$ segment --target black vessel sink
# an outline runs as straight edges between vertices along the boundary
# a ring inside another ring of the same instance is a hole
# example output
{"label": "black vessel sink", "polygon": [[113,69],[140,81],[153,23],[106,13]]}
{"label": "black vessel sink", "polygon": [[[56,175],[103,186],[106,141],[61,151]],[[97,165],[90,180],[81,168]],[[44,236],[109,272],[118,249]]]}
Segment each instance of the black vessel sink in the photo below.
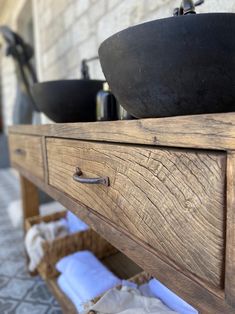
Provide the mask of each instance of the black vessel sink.
{"label": "black vessel sink", "polygon": [[102,89],[103,81],[86,79],[82,79],[78,80],[65,80],[51,81],[34,84],[32,88],[32,93],[37,106],[46,116],[55,122],[87,122],[96,120],[96,95],[99,90]]}
{"label": "black vessel sink", "polygon": [[152,21],[129,28],[114,35],[103,42],[100,47],[99,52],[100,60],[104,74],[114,94],[126,110],[132,115],[139,118],[156,117],[179,115],[235,111],[235,14],[225,13],[211,13],[209,14],[194,14],[174,17]]}

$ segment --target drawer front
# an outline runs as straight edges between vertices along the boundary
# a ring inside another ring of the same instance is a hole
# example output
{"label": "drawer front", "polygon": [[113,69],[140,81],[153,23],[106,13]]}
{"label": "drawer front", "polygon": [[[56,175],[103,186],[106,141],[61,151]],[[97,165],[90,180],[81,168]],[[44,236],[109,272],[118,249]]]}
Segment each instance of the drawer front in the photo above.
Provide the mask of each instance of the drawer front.
{"label": "drawer front", "polygon": [[28,170],[34,175],[42,179],[44,178],[43,156],[42,151],[42,141],[41,137],[25,135],[13,134],[9,134],[9,146],[11,161],[12,162],[19,165],[19,166]]}
{"label": "drawer front", "polygon": [[[173,261],[181,268],[218,287],[222,287],[224,263],[225,193],[225,178],[226,154],[220,153],[167,149],[96,143],[72,140],[54,139],[47,139],[47,149],[49,176],[49,183],[53,186],[78,200],[107,218],[117,226],[145,243],[157,251],[164,259]],[[109,186],[102,184],[86,184],[74,181],[73,176],[76,167],[80,168],[82,172],[81,178],[109,177]]]}

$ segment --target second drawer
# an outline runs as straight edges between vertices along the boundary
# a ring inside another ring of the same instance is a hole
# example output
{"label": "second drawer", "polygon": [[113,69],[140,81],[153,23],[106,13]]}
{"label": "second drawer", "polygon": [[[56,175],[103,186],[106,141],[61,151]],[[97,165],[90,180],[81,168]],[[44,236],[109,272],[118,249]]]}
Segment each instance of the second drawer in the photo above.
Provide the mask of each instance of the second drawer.
{"label": "second drawer", "polygon": [[[47,149],[49,176],[49,183],[53,186],[101,214],[113,223],[120,229],[124,229],[130,234],[156,250],[163,258],[173,260],[179,267],[218,287],[222,288],[224,264],[224,249],[225,241],[224,237],[225,217],[225,179],[226,157],[225,153],[180,150],[161,148],[143,147],[127,145],[96,143],[82,141],[48,138],[47,143]],[[108,177],[109,187],[104,184],[99,178]],[[92,179],[94,184],[87,184],[87,179]],[[80,167],[80,173],[76,168]]]}

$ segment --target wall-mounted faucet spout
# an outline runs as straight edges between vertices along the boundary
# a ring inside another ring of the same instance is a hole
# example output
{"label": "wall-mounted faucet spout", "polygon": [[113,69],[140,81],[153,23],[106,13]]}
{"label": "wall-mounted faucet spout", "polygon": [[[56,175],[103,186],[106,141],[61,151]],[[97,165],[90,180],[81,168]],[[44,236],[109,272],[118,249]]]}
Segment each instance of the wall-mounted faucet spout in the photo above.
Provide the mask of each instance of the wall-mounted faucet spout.
{"label": "wall-mounted faucet spout", "polygon": [[87,63],[91,61],[97,60],[100,58],[97,56],[93,56],[95,57],[92,57],[88,59],[83,59],[81,65],[81,75],[83,79],[90,79],[89,70],[88,64]]}
{"label": "wall-mounted faucet spout", "polygon": [[182,0],[181,4],[179,8],[175,8],[173,14],[174,16],[183,15],[192,14],[196,14],[196,10],[195,7],[200,5],[204,3],[204,0],[198,0],[195,4],[193,0]]}

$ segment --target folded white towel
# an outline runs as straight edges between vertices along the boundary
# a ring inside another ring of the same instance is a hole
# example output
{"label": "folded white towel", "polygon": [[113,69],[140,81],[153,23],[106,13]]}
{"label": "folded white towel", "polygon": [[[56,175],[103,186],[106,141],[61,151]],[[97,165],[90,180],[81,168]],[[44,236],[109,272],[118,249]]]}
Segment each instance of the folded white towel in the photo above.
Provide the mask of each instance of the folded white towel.
{"label": "folded white towel", "polygon": [[25,244],[26,250],[30,260],[29,263],[29,270],[34,271],[39,264],[43,257],[43,253],[42,244],[46,241],[50,242],[57,238],[62,237],[68,235],[68,227],[66,219],[61,219],[56,221],[48,223],[43,222],[39,224],[33,225],[27,233],[25,239]]}
{"label": "folded white towel", "polygon": [[67,281],[65,276],[63,274],[58,277],[57,282],[60,288],[67,296],[73,303],[75,306],[78,312],[81,312],[83,309],[82,303],[77,293],[72,289]]}
{"label": "folded white towel", "polygon": [[77,293],[82,303],[85,303],[98,296],[117,285],[121,284],[121,280],[119,279],[113,274],[94,256],[92,252],[86,251],[81,251],[66,257],[57,263],[56,268],[61,272],[62,272],[71,288]]}

